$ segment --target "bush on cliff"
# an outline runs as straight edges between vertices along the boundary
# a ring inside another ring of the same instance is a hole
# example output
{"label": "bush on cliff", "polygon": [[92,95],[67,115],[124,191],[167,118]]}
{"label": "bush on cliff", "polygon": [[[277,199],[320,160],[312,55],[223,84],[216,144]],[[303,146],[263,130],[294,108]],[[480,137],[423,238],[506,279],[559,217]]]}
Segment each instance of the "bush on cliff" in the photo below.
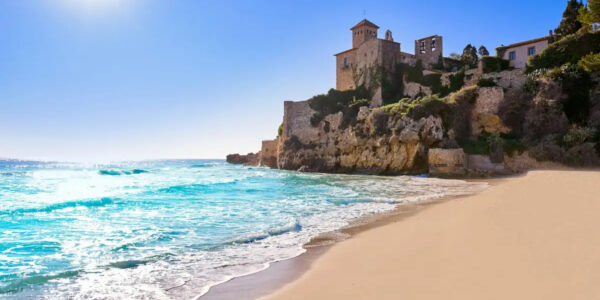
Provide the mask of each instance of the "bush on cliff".
{"label": "bush on cliff", "polygon": [[575,64],[568,63],[563,65],[559,68],[555,68],[551,70],[545,75],[560,83],[562,90],[566,97],[562,99],[563,110],[570,122],[580,124],[585,122],[589,116],[590,108],[590,92],[592,85],[590,74],[586,72]]}
{"label": "bush on cliff", "polygon": [[316,127],[324,117],[328,115],[337,113],[341,111],[346,115],[354,113],[354,118],[358,111],[359,107],[368,105],[368,101],[364,100],[368,98],[368,91],[363,85],[354,90],[340,91],[334,89],[330,89],[327,94],[323,94],[315,96],[308,100],[309,106],[316,112],[311,118],[311,124]]}
{"label": "bush on cliff", "polygon": [[510,69],[509,68],[509,61],[498,57],[485,56],[480,59],[483,67],[483,72],[486,73],[499,72]]}
{"label": "bush on cliff", "polygon": [[478,80],[477,85],[479,87],[493,87],[497,86],[496,82],[491,78],[482,78]]}
{"label": "bush on cliff", "polygon": [[533,105],[533,95],[526,91],[525,89],[521,90],[512,89],[507,91],[503,100],[499,106],[498,115],[504,124],[511,128],[513,134],[517,136],[523,136],[523,129],[526,113]]}
{"label": "bush on cliff", "polygon": [[468,139],[471,135],[471,114],[476,100],[478,96],[478,88],[474,86],[464,88],[450,96],[449,101],[453,106],[453,112],[451,118],[447,121],[450,123],[447,128],[451,129],[454,133],[454,137],[457,139]]}
{"label": "bush on cliff", "polygon": [[381,109],[388,114],[394,117],[399,118],[407,116],[415,120],[426,117],[431,115],[444,118],[450,114],[452,108],[451,108],[447,98],[441,98],[436,95],[432,95],[415,99],[407,98],[402,99],[396,103],[383,106]]}
{"label": "bush on cliff", "polygon": [[586,143],[571,147],[566,153],[564,160],[564,163],[571,166],[578,167],[594,167],[600,165],[600,159],[598,155],[595,143]]}
{"label": "bush on cliff", "polygon": [[543,51],[537,55],[530,57],[527,66],[527,71],[531,72],[538,69],[549,69],[561,66],[567,63],[577,64],[580,59],[591,53],[600,53],[600,33],[589,33],[584,30],[581,30],[574,34],[568,35],[556,42],[552,43]]}
{"label": "bush on cliff", "polygon": [[585,56],[578,62],[578,66],[583,69],[587,72],[600,72],[600,53],[592,53]]}
{"label": "bush on cliff", "polygon": [[536,105],[528,111],[525,116],[524,131],[525,136],[530,140],[538,140],[548,135],[557,134],[563,134],[567,128],[568,120],[562,111],[553,107],[546,105]]}

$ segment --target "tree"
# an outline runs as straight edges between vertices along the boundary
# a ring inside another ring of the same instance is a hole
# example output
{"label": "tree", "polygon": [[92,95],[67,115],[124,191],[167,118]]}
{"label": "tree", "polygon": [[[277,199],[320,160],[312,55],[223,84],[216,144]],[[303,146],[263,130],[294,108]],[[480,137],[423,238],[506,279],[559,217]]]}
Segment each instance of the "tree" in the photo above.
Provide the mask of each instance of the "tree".
{"label": "tree", "polygon": [[476,67],[478,62],[478,56],[476,47],[475,47],[470,44],[469,44],[464,48],[463,53],[461,56],[461,61],[466,65],[472,68]]}
{"label": "tree", "polygon": [[450,53],[449,57],[456,60],[461,60],[461,55],[457,53]]}
{"label": "tree", "polygon": [[489,56],[489,52],[486,47],[482,45],[478,50],[479,55],[482,56]]}
{"label": "tree", "polygon": [[564,36],[575,33],[582,27],[582,23],[578,19],[580,7],[584,7],[581,1],[575,0],[569,0],[566,8],[563,14],[563,18],[560,23],[558,28],[554,30],[555,34],[560,36]]}
{"label": "tree", "polygon": [[582,5],[579,9],[578,16],[577,20],[588,28],[588,30],[590,29],[592,24],[596,23],[600,23],[600,0],[587,0],[587,7]]}

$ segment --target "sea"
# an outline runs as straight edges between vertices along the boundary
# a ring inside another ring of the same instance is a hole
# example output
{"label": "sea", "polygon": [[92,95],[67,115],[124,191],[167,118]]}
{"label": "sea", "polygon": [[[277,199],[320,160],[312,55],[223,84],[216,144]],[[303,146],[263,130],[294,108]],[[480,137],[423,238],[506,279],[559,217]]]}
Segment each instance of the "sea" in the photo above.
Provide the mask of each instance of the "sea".
{"label": "sea", "polygon": [[485,184],[454,180],[435,179],[424,176],[392,176],[338,175],[296,172],[229,164],[221,160],[162,160],[98,164],[5,160],[0,160],[0,299],[196,299],[208,291],[210,287],[236,277],[266,269],[270,263],[295,257],[306,251],[303,246],[316,236],[342,229],[361,217],[393,210],[399,205],[449,196],[473,194],[485,188]]}

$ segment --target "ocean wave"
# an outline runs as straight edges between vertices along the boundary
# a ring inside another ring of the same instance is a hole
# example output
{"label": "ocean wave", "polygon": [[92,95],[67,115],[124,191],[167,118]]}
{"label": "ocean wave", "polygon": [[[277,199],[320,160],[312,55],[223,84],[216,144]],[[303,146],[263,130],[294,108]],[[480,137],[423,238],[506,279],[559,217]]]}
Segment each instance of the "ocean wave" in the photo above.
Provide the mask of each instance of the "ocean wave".
{"label": "ocean wave", "polygon": [[0,286],[0,295],[5,294],[13,294],[22,291],[28,287],[28,286],[42,284],[52,280],[60,279],[69,278],[79,275],[81,271],[77,270],[78,271],[67,271],[56,274],[50,275],[45,275],[31,276],[16,280],[4,286]]}
{"label": "ocean wave", "polygon": [[41,212],[44,213],[72,207],[85,207],[89,208],[94,207],[99,207],[109,205],[115,203],[115,198],[104,197],[99,199],[93,200],[87,200],[71,201],[53,204],[44,207],[30,208],[16,208],[18,209],[0,211],[0,215],[11,215],[33,213],[37,213]]}
{"label": "ocean wave", "polygon": [[123,170],[109,169],[105,169],[103,170],[99,170],[98,173],[100,175],[116,176],[125,175],[133,175],[137,174],[148,173],[149,171],[142,169]]}
{"label": "ocean wave", "polygon": [[276,228],[263,233],[255,234],[241,238],[235,240],[230,242],[229,244],[246,244],[255,242],[260,241],[266,239],[270,237],[277,236],[292,232],[299,232],[303,229],[301,225],[297,220],[291,224],[286,225],[279,228]]}

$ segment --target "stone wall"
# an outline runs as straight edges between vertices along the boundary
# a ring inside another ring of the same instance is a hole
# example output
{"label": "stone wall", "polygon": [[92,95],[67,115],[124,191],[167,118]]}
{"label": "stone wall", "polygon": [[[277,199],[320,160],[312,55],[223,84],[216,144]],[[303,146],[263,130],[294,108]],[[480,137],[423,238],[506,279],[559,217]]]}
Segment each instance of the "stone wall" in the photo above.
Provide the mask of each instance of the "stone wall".
{"label": "stone wall", "polygon": [[428,150],[428,156],[429,174],[436,176],[460,176],[466,174],[465,161],[465,154],[462,148],[458,149],[446,149],[434,148]]}
{"label": "stone wall", "polygon": [[301,143],[308,144],[315,142],[318,140],[320,132],[318,128],[311,126],[310,120],[315,111],[310,108],[308,101],[301,101],[297,102],[289,101],[284,101],[284,115],[282,129],[282,139],[283,141],[292,136],[298,138]]}
{"label": "stone wall", "polygon": [[279,139],[273,140],[266,140],[262,141],[262,145],[259,157],[260,158],[259,165],[268,167],[273,168],[278,168],[278,146]]}
{"label": "stone wall", "polygon": [[496,73],[492,73],[482,74],[481,77],[483,78],[490,79],[488,78],[494,79],[497,85],[503,88],[508,89],[515,88],[513,89],[518,89],[522,88],[527,81],[527,77],[523,70],[519,69],[515,69],[511,70],[507,70],[500,72]]}

